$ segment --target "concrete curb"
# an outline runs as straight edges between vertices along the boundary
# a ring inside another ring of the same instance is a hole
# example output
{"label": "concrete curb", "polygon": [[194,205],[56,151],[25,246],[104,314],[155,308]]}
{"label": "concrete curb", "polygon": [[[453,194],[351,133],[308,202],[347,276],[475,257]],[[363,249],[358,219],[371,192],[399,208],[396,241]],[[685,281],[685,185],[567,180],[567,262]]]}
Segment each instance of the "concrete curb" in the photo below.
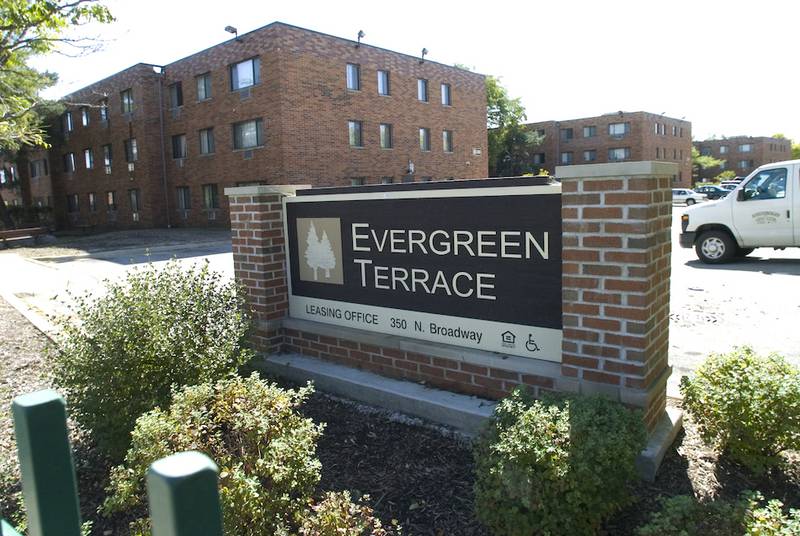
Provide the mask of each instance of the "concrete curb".
{"label": "concrete curb", "polygon": [[495,402],[474,397],[430,388],[416,383],[387,378],[371,373],[295,354],[284,354],[266,357],[254,363],[256,367],[266,372],[298,382],[312,381],[321,390],[373,405],[404,413],[449,426],[472,436],[477,435],[493,413]]}
{"label": "concrete curb", "polygon": [[[254,363],[255,367],[267,372],[300,383],[310,380],[321,390],[359,401],[371,405],[416,416],[437,423],[452,427],[470,436],[475,436],[491,418],[496,402],[435,389],[411,382],[387,378],[368,372],[296,354],[281,354],[262,357]],[[649,482],[654,481],[659,466],[682,426],[683,413],[679,408],[668,407],[648,440],[645,448],[637,458],[636,465],[642,479]]]}
{"label": "concrete curb", "polygon": [[47,318],[34,311],[21,299],[11,292],[0,292],[0,296],[10,305],[22,315],[36,328],[51,341],[55,342],[55,336],[59,331]]}

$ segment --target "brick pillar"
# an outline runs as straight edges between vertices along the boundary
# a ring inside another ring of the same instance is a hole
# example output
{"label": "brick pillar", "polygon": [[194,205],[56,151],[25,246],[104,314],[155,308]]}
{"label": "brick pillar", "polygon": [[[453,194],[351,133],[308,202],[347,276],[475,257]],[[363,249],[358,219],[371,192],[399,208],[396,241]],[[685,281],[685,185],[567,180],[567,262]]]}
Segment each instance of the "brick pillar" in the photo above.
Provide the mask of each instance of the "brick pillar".
{"label": "brick pillar", "polygon": [[281,320],[288,315],[288,292],[284,246],[285,242],[282,199],[292,188],[271,186],[248,186],[225,189],[225,194],[229,196],[234,267],[236,281],[244,287],[254,317],[255,329],[252,340],[260,351],[280,352],[282,344]]}
{"label": "brick pillar", "polygon": [[677,174],[677,164],[661,162],[630,162],[559,167],[555,175],[562,180],[563,254],[563,347],[562,376],[576,378],[582,393],[600,392],[643,409],[648,428],[652,429],[665,410],[666,382],[670,372],[668,364],[671,234],[671,178]]}

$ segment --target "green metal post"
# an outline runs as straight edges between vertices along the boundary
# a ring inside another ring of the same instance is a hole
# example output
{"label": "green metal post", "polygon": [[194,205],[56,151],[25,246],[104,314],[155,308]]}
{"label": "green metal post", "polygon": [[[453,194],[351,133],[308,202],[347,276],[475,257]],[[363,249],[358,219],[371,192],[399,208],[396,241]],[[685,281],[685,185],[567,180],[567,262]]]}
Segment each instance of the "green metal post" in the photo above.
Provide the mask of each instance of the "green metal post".
{"label": "green metal post", "polygon": [[59,394],[51,390],[44,390],[16,397],[11,404],[22,480],[24,502],[27,515],[29,536],[81,536],[81,525],[74,465],[67,432],[65,402]]}
{"label": "green metal post", "polygon": [[152,536],[223,536],[221,511],[218,488],[218,469],[215,463],[204,454],[197,452],[181,452],[151,463],[147,476],[148,499],[152,525]]}

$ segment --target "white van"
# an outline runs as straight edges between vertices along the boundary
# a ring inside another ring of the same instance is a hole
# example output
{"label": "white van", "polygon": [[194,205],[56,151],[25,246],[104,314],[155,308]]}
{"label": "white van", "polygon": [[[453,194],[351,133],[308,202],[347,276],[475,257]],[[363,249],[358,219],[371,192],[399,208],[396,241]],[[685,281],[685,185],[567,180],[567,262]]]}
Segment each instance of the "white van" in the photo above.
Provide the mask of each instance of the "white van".
{"label": "white van", "polygon": [[800,246],[800,159],[768,164],[760,167],[744,179],[732,193],[718,201],[690,207],[682,216],[682,232],[680,236],[680,245],[685,248],[694,247],[700,260],[705,263],[722,263],[750,254],[756,247],[767,247],[782,248]]}

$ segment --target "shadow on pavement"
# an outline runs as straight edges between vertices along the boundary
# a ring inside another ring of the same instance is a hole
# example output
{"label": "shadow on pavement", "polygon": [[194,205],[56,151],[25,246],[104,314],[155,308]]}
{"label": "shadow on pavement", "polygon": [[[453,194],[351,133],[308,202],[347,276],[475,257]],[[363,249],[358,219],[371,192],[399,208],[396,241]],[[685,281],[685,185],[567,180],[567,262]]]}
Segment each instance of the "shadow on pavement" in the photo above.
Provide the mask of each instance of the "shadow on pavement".
{"label": "shadow on pavement", "polygon": [[232,247],[230,241],[191,246],[159,247],[154,251],[144,247],[130,248],[122,250],[100,252],[92,254],[75,256],[41,257],[35,260],[55,264],[64,264],[86,259],[99,260],[110,262],[121,265],[131,265],[167,261],[171,259],[186,259],[221,254],[232,253]]}
{"label": "shadow on pavement", "polygon": [[692,268],[731,271],[757,272],[767,274],[777,274],[800,275],[800,258],[796,259],[772,258],[762,258],[753,256],[740,259],[724,264],[705,264],[698,260],[692,260],[685,263]]}

